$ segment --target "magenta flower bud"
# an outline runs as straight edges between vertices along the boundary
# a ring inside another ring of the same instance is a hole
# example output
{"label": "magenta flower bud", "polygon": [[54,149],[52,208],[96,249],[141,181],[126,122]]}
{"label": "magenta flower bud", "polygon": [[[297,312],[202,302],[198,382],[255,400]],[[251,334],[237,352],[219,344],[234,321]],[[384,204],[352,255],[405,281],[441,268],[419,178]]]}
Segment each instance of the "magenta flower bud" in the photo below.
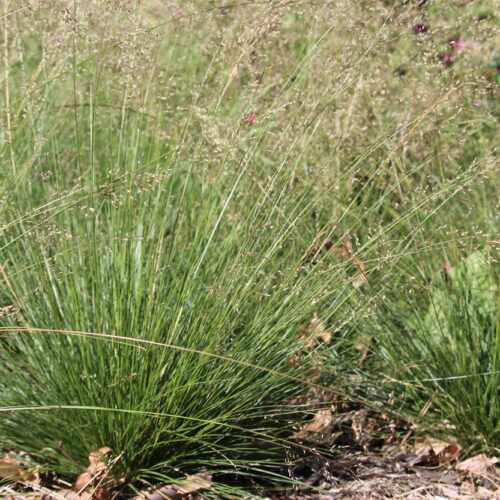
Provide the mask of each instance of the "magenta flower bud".
{"label": "magenta flower bud", "polygon": [[440,60],[441,58],[442,63],[448,66],[452,64],[453,60],[452,54],[446,53],[442,55],[441,54]]}
{"label": "magenta flower bud", "polygon": [[416,34],[422,34],[427,32],[428,31],[428,27],[424,24],[420,23],[413,26],[413,32]]}
{"label": "magenta flower bud", "polygon": [[249,124],[253,124],[256,118],[256,114],[253,114],[253,113],[248,116],[247,120]]}
{"label": "magenta flower bud", "polygon": [[480,108],[484,107],[484,103],[482,102],[478,102],[474,104],[475,109],[476,108]]}

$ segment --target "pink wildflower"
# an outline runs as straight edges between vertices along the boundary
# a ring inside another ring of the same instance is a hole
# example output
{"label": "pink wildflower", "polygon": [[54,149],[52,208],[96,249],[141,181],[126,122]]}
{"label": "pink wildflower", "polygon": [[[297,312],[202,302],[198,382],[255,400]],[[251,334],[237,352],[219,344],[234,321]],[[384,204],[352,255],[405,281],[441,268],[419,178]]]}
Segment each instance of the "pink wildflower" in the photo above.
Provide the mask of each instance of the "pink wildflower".
{"label": "pink wildflower", "polygon": [[249,124],[253,124],[256,118],[256,114],[253,113],[248,116],[247,120]]}
{"label": "pink wildflower", "polygon": [[460,39],[456,39],[458,40],[452,41],[450,43],[452,50],[459,51],[460,51],[464,49],[468,43],[466,40]]}

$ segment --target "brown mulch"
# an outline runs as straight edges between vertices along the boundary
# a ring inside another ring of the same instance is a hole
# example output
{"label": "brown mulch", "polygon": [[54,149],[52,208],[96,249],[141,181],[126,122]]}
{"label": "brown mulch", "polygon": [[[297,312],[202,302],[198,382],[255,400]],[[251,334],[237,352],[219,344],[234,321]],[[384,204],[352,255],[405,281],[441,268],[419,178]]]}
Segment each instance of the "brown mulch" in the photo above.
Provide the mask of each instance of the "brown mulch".
{"label": "brown mulch", "polygon": [[279,495],[271,495],[267,497],[276,500],[289,500],[370,499],[387,499],[391,498],[444,500],[453,499],[476,499],[487,500],[500,499],[500,471],[495,467],[480,474],[458,471],[451,467],[425,467],[413,464],[409,455],[396,458],[359,455],[341,456],[329,465],[329,471],[325,466],[322,471],[313,469],[308,477],[296,477],[312,487],[296,488],[296,492]]}

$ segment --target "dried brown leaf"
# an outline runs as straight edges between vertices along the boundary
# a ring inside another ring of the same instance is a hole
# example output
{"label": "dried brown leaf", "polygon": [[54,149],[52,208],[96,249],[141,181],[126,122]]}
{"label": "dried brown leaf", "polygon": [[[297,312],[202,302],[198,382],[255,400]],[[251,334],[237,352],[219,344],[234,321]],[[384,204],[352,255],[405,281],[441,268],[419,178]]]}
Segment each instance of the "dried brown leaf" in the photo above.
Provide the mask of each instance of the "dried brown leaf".
{"label": "dried brown leaf", "polygon": [[450,446],[450,444],[441,440],[434,438],[428,438],[427,440],[430,445],[432,450],[436,456],[441,454],[444,451]]}
{"label": "dried brown leaf", "polygon": [[462,450],[462,446],[457,443],[450,443],[434,438],[425,437],[415,440],[413,451],[417,457],[416,463],[433,464],[437,462],[440,466],[449,463],[458,457],[458,456]]}
{"label": "dried brown leaf", "polygon": [[109,500],[110,496],[111,496],[110,491],[108,488],[102,487],[98,487],[92,494],[92,500]]}
{"label": "dried brown leaf", "polygon": [[94,479],[98,476],[102,477],[102,473],[106,471],[108,467],[107,461],[103,458],[113,450],[108,447],[102,447],[97,450],[92,450],[88,458],[89,458],[89,465],[86,470],[77,479],[73,487],[72,493],[76,495],[75,500],[84,500],[90,496],[95,500],[107,500],[109,497],[109,490],[102,486],[96,487]]}
{"label": "dried brown leaf", "polygon": [[463,448],[460,444],[456,443],[452,443],[439,454],[438,458],[441,465],[450,463],[456,459],[460,454]]}
{"label": "dried brown leaf", "polygon": [[14,460],[5,453],[4,459],[0,459],[0,479],[21,479],[25,471],[21,468],[19,463]]}
{"label": "dried brown leaf", "polygon": [[366,268],[365,264],[356,257],[353,249],[352,244],[346,236],[343,240],[342,244],[333,246],[334,252],[341,258],[345,260],[352,258],[356,266],[359,270],[363,272]]}
{"label": "dried brown leaf", "polygon": [[484,474],[494,467],[499,461],[499,459],[495,457],[491,458],[484,454],[481,454],[465,460],[458,464],[456,468],[460,471],[469,473],[474,474]]}
{"label": "dried brown leaf", "polygon": [[492,500],[498,498],[500,493],[500,489],[495,489],[497,490],[493,491],[482,486],[479,486],[476,491],[475,494],[475,498],[481,500]]}
{"label": "dried brown leaf", "polygon": [[348,260],[352,259],[356,267],[363,273],[353,281],[353,287],[358,288],[367,282],[364,272],[366,268],[365,264],[362,261],[355,257],[355,253],[351,242],[348,237],[344,237],[341,243],[334,245],[331,239],[329,237],[323,242],[313,247],[310,253],[305,258],[305,262],[316,264],[314,257],[324,253],[328,254],[332,251],[340,257],[341,259]]}
{"label": "dried brown leaf", "polygon": [[323,322],[318,317],[317,313],[315,312],[311,321],[309,325],[305,328],[303,330],[300,337],[308,340],[308,341],[305,347],[308,349],[314,348],[317,344],[317,340],[319,339],[326,343],[330,345],[332,336],[331,333],[326,330]]}
{"label": "dried brown leaf", "polygon": [[301,429],[296,433],[295,433],[289,438],[295,440],[318,444],[324,444],[331,443],[337,437],[333,435],[333,430],[335,426],[336,422],[333,417],[330,409],[325,409],[317,412],[313,420],[303,425]]}
{"label": "dried brown leaf", "polygon": [[78,477],[73,487],[74,492],[78,492],[82,490],[87,487],[91,483],[93,476],[90,472],[84,472]]}
{"label": "dried brown leaf", "polygon": [[111,452],[113,450],[110,448],[105,446],[101,447],[97,450],[92,451],[89,456],[89,460],[90,464],[87,470],[92,476],[98,472],[106,470],[107,466],[107,462],[103,461],[104,456]]}
{"label": "dried brown leaf", "polygon": [[20,481],[29,482],[35,484],[40,484],[40,477],[38,471],[29,471],[18,461],[9,455],[5,454],[3,459],[0,459],[0,479],[8,479],[12,481]]}

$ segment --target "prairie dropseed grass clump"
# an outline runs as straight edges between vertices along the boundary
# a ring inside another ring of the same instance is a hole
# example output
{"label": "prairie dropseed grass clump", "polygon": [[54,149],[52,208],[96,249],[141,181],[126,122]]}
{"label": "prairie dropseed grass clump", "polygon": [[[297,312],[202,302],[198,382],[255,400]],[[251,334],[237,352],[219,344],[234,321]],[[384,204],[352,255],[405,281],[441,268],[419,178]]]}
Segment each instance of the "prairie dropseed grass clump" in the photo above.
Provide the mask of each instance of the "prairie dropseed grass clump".
{"label": "prairie dropseed grass clump", "polygon": [[[105,449],[113,471],[106,480],[125,495],[148,484],[168,483],[181,477],[211,474],[214,494],[230,494],[222,478],[266,475],[268,481],[294,483],[289,467],[295,454],[332,454],[325,445],[314,450],[292,437],[302,435],[297,426],[322,402],[354,401],[428,427],[439,421],[442,432],[452,431],[479,449],[498,448],[497,336],[498,332],[498,235],[497,85],[490,74],[498,32],[494,8],[487,1],[481,13],[467,1],[457,9],[445,5],[389,6],[384,2],[311,3],[282,0],[233,4],[150,0],[142,2],[5,2],[0,16],[4,68],[0,83],[0,228],[0,450],[28,455],[46,480],[74,485],[98,450]],[[474,423],[474,436],[468,436],[463,421]]]}

